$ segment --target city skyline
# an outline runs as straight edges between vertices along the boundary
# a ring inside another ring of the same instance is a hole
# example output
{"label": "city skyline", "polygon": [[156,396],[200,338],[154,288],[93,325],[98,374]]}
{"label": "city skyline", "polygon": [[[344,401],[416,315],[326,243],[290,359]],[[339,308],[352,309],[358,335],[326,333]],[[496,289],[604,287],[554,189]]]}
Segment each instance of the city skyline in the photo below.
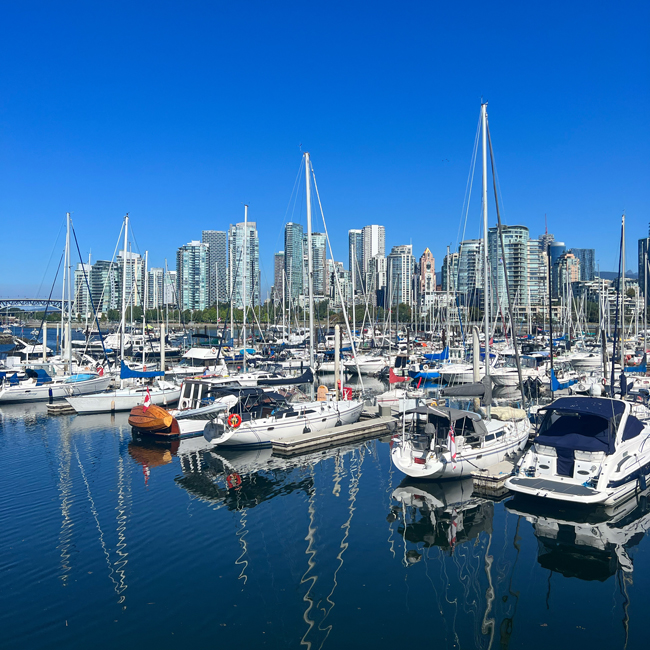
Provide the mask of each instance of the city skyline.
{"label": "city skyline", "polygon": [[[177,246],[200,237],[203,230],[223,231],[241,220],[245,202],[258,226],[263,294],[273,282],[273,254],[282,247],[284,225],[289,221],[304,223],[304,205],[290,201],[304,150],[311,153],[335,259],[347,262],[348,230],[372,223],[386,226],[386,250],[413,243],[416,258],[427,246],[438,260],[463,239],[477,239],[480,229],[480,183],[476,172],[468,211],[465,198],[481,99],[487,102],[499,179],[503,223],[527,226],[534,239],[547,228],[568,245],[597,251],[596,268],[616,270],[620,215],[626,212],[629,260],[650,216],[648,141],[650,136],[644,109],[649,99],[648,4],[635,3],[623,13],[598,5],[548,3],[507,12],[487,12],[482,4],[419,6],[415,12],[401,12],[382,2],[343,8],[311,5],[280,20],[272,7],[256,2],[253,9],[233,5],[225,14],[215,6],[175,8],[152,13],[143,6],[113,7],[109,15],[91,4],[76,12],[43,4],[37,11],[17,3],[6,8],[5,21],[30,28],[10,30],[1,44],[5,54],[0,77],[4,91],[0,172],[4,181],[1,208],[4,241],[22,243],[4,248],[0,261],[0,295],[42,295],[54,274],[62,246],[61,227],[67,210],[72,213],[83,259],[111,259],[124,213],[129,212],[141,255],[148,249],[151,267],[173,266]],[[317,24],[308,56],[303,56],[305,25]],[[233,27],[245,24],[250,38],[243,41]],[[490,195],[489,226],[497,223]],[[137,52],[122,48],[126,42],[137,43]],[[626,33],[626,47],[620,47],[619,34]],[[315,214],[314,231],[324,231]]]}

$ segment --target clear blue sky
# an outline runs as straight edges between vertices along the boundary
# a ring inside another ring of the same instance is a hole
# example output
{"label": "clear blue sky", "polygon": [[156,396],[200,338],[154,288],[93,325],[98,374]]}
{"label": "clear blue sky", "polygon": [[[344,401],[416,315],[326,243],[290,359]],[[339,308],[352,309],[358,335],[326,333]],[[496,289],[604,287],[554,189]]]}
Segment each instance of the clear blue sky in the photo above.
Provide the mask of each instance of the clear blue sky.
{"label": "clear blue sky", "polygon": [[[373,223],[386,225],[387,246],[412,242],[417,256],[430,246],[439,269],[447,243],[456,246],[466,183],[481,97],[487,98],[506,223],[527,225],[534,237],[543,232],[546,212],[550,231],[570,246],[594,248],[602,270],[616,269],[620,216],[625,209],[628,219],[628,267],[636,268],[636,238],[646,235],[650,212],[650,5],[646,2],[192,2],[4,2],[1,28],[0,105],[0,296],[46,295],[54,273],[51,252],[58,261],[63,239],[53,245],[67,211],[72,211],[83,254],[103,259],[111,258],[124,212],[130,212],[140,250],[149,249],[151,265],[174,264],[176,247],[200,236],[202,229],[224,229],[243,218],[243,202],[250,203],[250,219],[258,222],[264,285],[272,283],[272,254],[282,247],[282,231],[302,149],[311,151],[336,258],[347,262],[347,229]],[[480,205],[475,193],[469,216],[467,236],[478,235]]]}

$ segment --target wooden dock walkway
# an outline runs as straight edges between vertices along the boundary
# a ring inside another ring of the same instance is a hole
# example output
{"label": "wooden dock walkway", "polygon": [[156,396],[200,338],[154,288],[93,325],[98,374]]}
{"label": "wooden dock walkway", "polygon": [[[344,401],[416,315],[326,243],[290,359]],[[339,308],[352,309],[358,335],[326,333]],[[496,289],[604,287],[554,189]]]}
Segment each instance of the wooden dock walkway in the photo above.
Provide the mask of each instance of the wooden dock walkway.
{"label": "wooden dock walkway", "polygon": [[303,434],[279,440],[272,440],[273,453],[282,456],[291,456],[362,440],[382,436],[397,429],[397,420],[392,417],[376,417],[369,419],[365,419],[353,424],[330,428],[322,431]]}
{"label": "wooden dock walkway", "polygon": [[483,496],[495,498],[501,497],[509,491],[505,486],[505,482],[511,475],[515,464],[509,460],[505,460],[496,464],[484,469],[479,469],[471,473],[473,479],[474,493]]}

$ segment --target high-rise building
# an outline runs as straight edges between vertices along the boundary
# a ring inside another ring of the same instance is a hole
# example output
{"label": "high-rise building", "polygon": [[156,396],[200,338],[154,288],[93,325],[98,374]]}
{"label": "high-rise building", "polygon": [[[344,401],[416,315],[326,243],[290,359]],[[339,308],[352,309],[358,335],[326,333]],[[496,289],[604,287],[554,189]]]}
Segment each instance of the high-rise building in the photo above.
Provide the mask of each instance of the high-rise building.
{"label": "high-rise building", "polygon": [[383,306],[385,301],[384,299],[387,280],[387,258],[382,255],[377,255],[368,260],[368,267],[366,273],[365,282],[366,290],[372,303],[378,305]]}
{"label": "high-rise building", "polygon": [[441,272],[441,287],[443,291],[448,291],[453,292],[457,290],[458,275],[458,271],[460,256],[458,252],[450,253],[444,256]]}
{"label": "high-rise building", "polygon": [[178,301],[178,306],[181,311],[190,310],[204,310],[208,305],[208,245],[198,241],[192,241],[177,250],[176,269],[176,294]]}
{"label": "high-rise building", "polygon": [[[313,290],[315,296],[324,297],[328,295],[329,286],[328,282],[326,260],[327,260],[326,251],[326,238],[325,234],[319,233],[312,233],[312,253],[313,275]],[[305,251],[307,246],[305,237]],[[303,289],[307,292],[307,285]]]}
{"label": "high-rise building", "polygon": [[163,302],[165,306],[178,306],[178,300],[176,291],[177,287],[177,272],[173,270],[168,270],[165,274],[164,279]]}
{"label": "high-rise building", "polygon": [[153,267],[148,270],[147,309],[157,309],[162,307],[164,303],[164,268]]}
{"label": "high-rise building", "polygon": [[372,258],[378,256],[385,257],[385,227],[378,225],[369,225],[364,227],[362,231],[363,251],[362,259],[364,278],[365,281],[365,275],[368,271],[368,266]]}
{"label": "high-rise building", "polygon": [[363,274],[364,270],[363,259],[364,252],[363,231],[358,229],[351,229],[349,232],[349,268],[350,274],[354,276],[354,291],[362,291],[363,283]]}
{"label": "high-rise building", "polygon": [[550,257],[551,276],[552,294],[553,299],[558,297],[558,278],[557,271],[558,267],[557,262],[560,256],[566,253],[566,247],[564,242],[555,241],[551,241],[548,245],[547,253]]}
{"label": "high-rise building", "polygon": [[78,263],[74,273],[74,297],[73,312],[84,317],[93,318],[93,311],[90,298],[90,292],[88,288],[90,281],[92,270],[92,264]]}
{"label": "high-rise building", "polygon": [[[283,250],[274,254],[274,295],[273,297],[275,301],[281,301],[283,297],[284,271],[285,261],[285,254]],[[284,291],[286,292],[286,287],[284,287]]]}
{"label": "high-rise building", "polygon": [[90,276],[91,293],[95,307],[98,313],[104,313],[111,309],[120,309],[121,306],[117,296],[121,296],[121,280],[122,274],[117,262],[111,262],[103,260],[99,260],[93,264]]}
{"label": "high-rise building", "polygon": [[[511,304],[528,305],[528,252],[529,230],[524,226],[502,226],[502,233]],[[506,293],[506,282],[502,259],[504,254],[501,248],[501,243],[497,227],[488,229],[488,250],[491,278],[491,298],[490,303],[493,311],[500,308],[505,312],[508,304],[508,297]]]}
{"label": "high-rise building", "polygon": [[580,281],[590,281],[594,279],[595,275],[595,249],[576,248],[572,248],[568,251],[575,256],[580,261]]}
{"label": "high-rise building", "polygon": [[202,242],[209,245],[208,254],[208,276],[209,280],[208,301],[208,305],[214,305],[216,302],[223,303],[228,301],[228,271],[227,267],[228,259],[227,235],[226,231],[205,230],[202,233]]}
{"label": "high-rise building", "polygon": [[424,305],[432,301],[436,288],[435,259],[429,248],[426,248],[420,259],[419,266],[419,293]]}
{"label": "high-rise building", "polygon": [[330,299],[334,306],[341,306],[341,293],[345,303],[350,304],[352,300],[352,290],[350,276],[350,272],[345,270],[342,262],[338,262],[328,258],[326,262],[328,275],[329,275]]}
{"label": "high-rise building", "polygon": [[538,240],[528,239],[528,289],[529,299],[528,303],[532,306],[542,306],[546,304],[548,297],[548,264],[547,251],[543,241],[540,239]]}
{"label": "high-rise building", "polygon": [[[246,303],[248,307],[260,305],[261,297],[259,255],[259,243],[256,222],[248,221],[246,230],[243,222],[230,226],[228,237],[228,287],[232,300],[233,306],[237,308],[243,308],[244,302],[244,277],[246,292]],[[244,244],[246,244],[246,267],[244,270]]]}
{"label": "high-rise building", "polygon": [[412,245],[401,245],[393,247],[390,254],[387,259],[387,295],[388,301],[391,306],[402,304],[413,305],[413,297],[411,289],[411,282],[414,270],[415,261],[412,252]]}
{"label": "high-rise building", "polygon": [[571,253],[567,252],[560,256],[557,260],[555,265],[557,269],[556,273],[558,280],[558,297],[563,297],[565,301],[571,297],[571,285],[580,280],[580,260]]}
{"label": "high-rise building", "polygon": [[[478,307],[482,304],[483,292],[483,261],[482,257],[483,249],[483,239],[464,240],[459,246],[456,281],[454,285],[459,294],[460,303]],[[443,274],[443,284],[445,275]]]}
{"label": "high-rise building", "polygon": [[285,275],[287,290],[286,300],[290,298],[296,300],[303,292],[304,261],[303,248],[303,228],[301,224],[290,222],[285,225],[284,242],[284,253]]}

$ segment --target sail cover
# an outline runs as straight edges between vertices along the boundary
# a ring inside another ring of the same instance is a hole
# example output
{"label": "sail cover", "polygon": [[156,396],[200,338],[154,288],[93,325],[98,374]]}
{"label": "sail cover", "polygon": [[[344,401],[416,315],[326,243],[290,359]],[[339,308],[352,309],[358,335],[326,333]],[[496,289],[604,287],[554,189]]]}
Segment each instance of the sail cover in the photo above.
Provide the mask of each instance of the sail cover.
{"label": "sail cover", "polygon": [[128,367],[122,359],[121,365],[120,378],[123,379],[151,378],[156,377],[164,377],[165,372],[161,371],[139,371],[133,370]]}

